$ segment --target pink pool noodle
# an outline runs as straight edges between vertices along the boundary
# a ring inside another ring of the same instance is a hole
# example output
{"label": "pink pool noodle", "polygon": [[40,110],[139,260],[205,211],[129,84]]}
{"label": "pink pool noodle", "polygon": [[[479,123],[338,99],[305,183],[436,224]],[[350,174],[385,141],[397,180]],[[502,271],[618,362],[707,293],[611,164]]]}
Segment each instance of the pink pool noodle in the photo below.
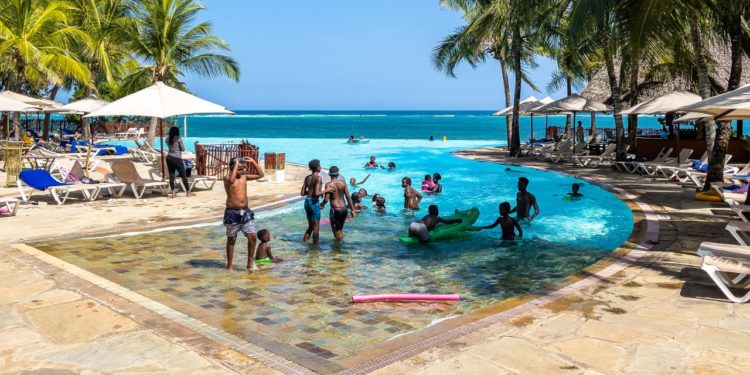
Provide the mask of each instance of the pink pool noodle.
{"label": "pink pool noodle", "polygon": [[460,296],[457,294],[448,294],[444,295],[432,294],[375,294],[371,295],[355,295],[351,298],[353,303],[373,302],[390,301],[460,301]]}

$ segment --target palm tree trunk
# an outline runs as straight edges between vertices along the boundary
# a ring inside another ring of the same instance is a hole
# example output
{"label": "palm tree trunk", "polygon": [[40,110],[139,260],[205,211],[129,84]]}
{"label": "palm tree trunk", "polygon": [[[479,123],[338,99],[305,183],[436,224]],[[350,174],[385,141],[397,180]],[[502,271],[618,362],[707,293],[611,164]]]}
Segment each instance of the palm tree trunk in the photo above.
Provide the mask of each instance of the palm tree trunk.
{"label": "palm tree trunk", "polygon": [[158,123],[158,119],[154,117],[151,119],[148,131],[147,136],[146,142],[150,145],[154,146],[154,142]]}
{"label": "palm tree trunk", "polygon": [[[639,100],[638,79],[640,67],[640,62],[636,62],[631,71],[630,84],[630,91],[631,97],[629,103],[631,107],[637,105]],[[632,153],[636,153],[637,145],[638,114],[630,114],[628,117],[628,144]]]}
{"label": "palm tree trunk", "polygon": [[[707,172],[706,181],[703,190],[705,191],[709,190],[712,182],[719,182],[723,181],[723,173],[725,165],[724,161],[732,131],[731,126],[731,121],[720,121],[714,144],[709,161],[709,167]],[[728,81],[727,92],[736,89],[740,83],[742,72],[742,60],[744,53],[742,45],[742,28],[739,23],[732,27],[731,44],[731,61],[730,76]],[[746,202],[750,201],[746,195]]]}
{"label": "palm tree trunk", "polygon": [[[44,116],[43,129],[43,138],[46,142],[49,138],[50,131],[49,126],[51,116],[51,112],[45,112]],[[55,84],[51,90],[50,93],[49,99],[54,101],[58,92],[60,88],[60,84]]]}
{"label": "palm tree trunk", "polygon": [[[98,93],[96,86],[99,68],[97,63],[92,63],[90,78],[93,85],[85,87],[85,97],[87,98]],[[81,125],[83,129],[83,135],[85,139],[92,139],[93,137],[92,131],[89,118],[81,117]]]}
{"label": "palm tree trunk", "polygon": [[601,36],[606,66],[612,97],[611,96],[614,115],[616,134],[616,160],[626,160],[626,154],[624,146],[624,127],[621,113],[620,115],[621,108],[620,87],[617,78],[618,76],[615,71],[614,61],[614,57],[612,53],[613,49],[610,44],[612,39],[608,36],[608,31],[604,31]]}
{"label": "palm tree trunk", "polygon": [[522,77],[521,62],[521,52],[522,44],[520,32],[520,27],[517,23],[514,27],[512,36],[513,58],[514,82],[514,96],[512,116],[512,134],[510,148],[510,157],[518,157],[520,153],[520,136],[519,131],[520,101]]}
{"label": "palm tree trunk", "polygon": [[[499,60],[500,62],[504,92],[505,100],[505,108],[510,107],[512,102],[511,99],[510,86],[507,65],[503,60]],[[506,146],[510,147],[511,142],[512,128],[512,124],[510,116],[505,116],[506,122],[506,131],[507,139]]]}
{"label": "palm tree trunk", "polygon": [[[565,134],[568,137],[572,136],[571,135],[571,116],[572,115],[568,114],[566,115]],[[572,94],[572,81],[570,77],[566,77],[566,92],[567,96],[573,95]]]}
{"label": "palm tree trunk", "polygon": [[[703,45],[703,39],[700,28],[699,21],[700,15],[695,14],[691,23],[691,41],[696,59],[696,65],[699,88],[699,93],[703,100],[711,96],[710,84],[707,65]],[[716,134],[715,124],[712,120],[704,122],[707,150],[712,150]],[[709,153],[709,165],[712,160],[712,153]]]}

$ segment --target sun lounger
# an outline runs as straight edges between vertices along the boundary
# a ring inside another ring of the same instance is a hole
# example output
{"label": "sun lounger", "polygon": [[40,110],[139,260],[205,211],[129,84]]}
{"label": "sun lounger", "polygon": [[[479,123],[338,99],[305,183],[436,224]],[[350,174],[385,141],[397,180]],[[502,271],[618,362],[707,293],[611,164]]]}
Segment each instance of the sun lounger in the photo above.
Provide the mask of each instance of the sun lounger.
{"label": "sun lounger", "polygon": [[[94,184],[73,184],[61,182],[53,177],[48,170],[25,170],[20,173],[17,185],[23,201],[28,201],[35,191],[49,191],[54,200],[59,204],[64,204],[67,199],[72,192],[78,191],[82,193],[85,199],[90,199],[99,188]],[[25,191],[25,187],[30,188],[28,192]]]}
{"label": "sun lounger", "polygon": [[653,160],[649,162],[645,161],[618,161],[613,164],[618,170],[630,173],[634,173],[640,169],[640,165],[647,163],[651,163],[658,164],[664,163],[667,158],[672,152],[673,148],[663,147],[657,155]]}
{"label": "sun lounger", "polygon": [[750,213],[750,205],[741,204],[737,202],[732,199],[724,199],[725,202],[729,204],[729,208],[733,211],[739,216],[742,221],[746,222],[750,222],[750,220],[744,215],[744,211]]}
{"label": "sun lounger", "polygon": [[655,175],[659,173],[659,169],[666,166],[679,166],[686,162],[693,153],[693,149],[687,148],[683,148],[678,154],[677,158],[673,158],[667,157],[660,163],[652,162],[645,162],[637,164],[636,171],[641,171],[646,174],[651,176]]}
{"label": "sun lounger", "polygon": [[114,160],[111,165],[113,177],[117,180],[113,182],[119,182],[124,183],[130,186],[136,199],[141,198],[147,189],[153,189],[158,188],[162,194],[165,194],[169,183],[162,181],[158,181],[151,179],[142,178],[139,174],[133,162],[126,160]]}
{"label": "sun lounger", "polygon": [[[180,177],[176,177],[176,181],[184,192],[191,192],[197,185],[201,184],[208,190],[212,190],[218,179],[214,176],[192,175],[187,178],[189,186],[185,187]],[[154,175],[160,179],[164,178],[164,179],[168,178],[168,168],[165,161],[162,164],[163,169],[159,167],[158,161],[149,172],[151,178],[155,180]],[[162,175],[162,170],[164,171],[164,175]],[[163,160],[161,157],[159,160]]]}
{"label": "sun lounger", "polygon": [[[692,182],[698,187],[704,186],[702,180],[706,178],[707,173],[708,165],[705,165],[705,170],[703,165],[698,169],[694,169],[686,171],[687,179]],[[733,173],[739,170],[735,167],[726,166],[732,158],[732,154],[726,154],[724,164],[725,166],[724,173]]]}
{"label": "sun lounger", "polygon": [[566,140],[559,142],[558,146],[556,150],[551,150],[542,154],[540,158],[544,160],[553,160],[560,157],[562,155],[571,152],[573,147],[572,140]]}
{"label": "sun lounger", "polygon": [[606,145],[604,149],[600,155],[576,155],[572,156],[573,163],[579,166],[587,166],[596,167],[605,162],[609,161],[613,161],[616,156],[616,149],[617,145],[615,143],[611,143]]}
{"label": "sun lounger", "polygon": [[0,212],[2,214],[11,216],[15,216],[17,212],[20,203],[17,199],[13,198],[0,198],[0,208],[5,208],[7,212],[4,213]]}
{"label": "sun lounger", "polygon": [[691,159],[686,160],[681,164],[677,166],[671,165],[662,165],[657,167],[657,171],[661,173],[663,176],[672,181],[676,181],[687,182],[688,178],[686,174],[691,168],[694,165],[703,165],[707,164],[708,156],[708,152],[704,150],[704,152],[700,159],[695,160]]}
{"label": "sun lounger", "polygon": [[709,255],[703,257],[702,268],[730,301],[737,303],[745,303],[750,301],[750,289],[743,295],[735,295],[730,288],[747,289],[750,283],[750,258],[746,257],[731,257],[723,256]]}
{"label": "sun lounger", "polygon": [[[98,182],[94,184],[96,185],[97,189],[90,198],[91,201],[95,201],[103,190],[107,190],[109,197],[121,197],[126,189],[127,185],[119,182]],[[83,168],[78,160],[73,161],[69,169],[64,166],[60,166],[59,170],[62,182],[73,183],[79,183],[85,174],[84,173]]]}
{"label": "sun lounger", "polygon": [[[750,232],[750,223],[746,222],[740,222],[734,221],[728,223],[725,228],[733,237],[739,244],[743,246],[747,246],[750,242],[750,237],[743,235],[743,233]],[[748,251],[748,255],[750,255],[750,251]]]}
{"label": "sun lounger", "polygon": [[115,138],[125,139],[134,138],[138,138],[140,133],[141,135],[143,130],[135,127],[132,127],[127,130],[128,131],[116,133],[114,135]]}
{"label": "sun lounger", "polygon": [[750,257],[750,247],[742,245],[737,245],[720,243],[710,242],[702,242],[696,252],[699,256],[703,257],[712,255],[715,256],[744,257]]}

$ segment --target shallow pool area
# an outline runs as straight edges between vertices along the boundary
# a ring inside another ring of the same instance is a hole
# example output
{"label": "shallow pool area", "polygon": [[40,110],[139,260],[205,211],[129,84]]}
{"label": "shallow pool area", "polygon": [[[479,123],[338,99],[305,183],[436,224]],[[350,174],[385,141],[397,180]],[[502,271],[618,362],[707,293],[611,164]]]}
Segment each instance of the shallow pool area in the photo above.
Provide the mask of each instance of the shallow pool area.
{"label": "shallow pool area", "polygon": [[[305,163],[315,156],[327,167],[336,163],[346,177],[361,179],[371,172],[371,177],[362,187],[387,198],[388,211],[383,215],[368,210],[346,224],[344,242],[334,242],[328,225],[321,226],[321,245],[304,244],[300,241],[307,224],[301,202],[257,214],[257,227],[271,230],[273,253],[285,259],[281,264],[265,265],[257,273],[225,272],[224,230],[218,221],[183,229],[35,244],[37,248],[218,328],[294,360],[341,364],[371,347],[459,315],[471,313],[510,297],[532,292],[579,271],[601,259],[627,239],[634,225],[631,210],[612,194],[595,185],[558,173],[466,160],[450,155],[457,149],[487,145],[481,142],[374,141],[366,145],[351,146],[339,140],[261,139],[251,141],[265,151],[285,151],[289,162]],[[457,209],[480,208],[479,225],[490,224],[497,216],[497,205],[504,200],[513,203],[519,176],[530,178],[529,190],[536,195],[542,212],[536,221],[524,225],[524,240],[513,244],[499,242],[499,228],[474,234],[471,238],[418,246],[399,243],[409,223],[425,213],[428,204],[437,204],[446,215]],[[426,196],[417,215],[402,213],[401,177],[411,176],[417,188],[424,173],[441,172],[445,192],[436,196]],[[461,303],[383,303],[351,305],[351,295],[372,293],[460,293]],[[397,171],[367,171],[362,166],[372,153],[382,162],[395,161]],[[583,200],[563,200],[572,183],[582,183]],[[234,263],[239,267],[246,261],[245,240],[239,239]]]}

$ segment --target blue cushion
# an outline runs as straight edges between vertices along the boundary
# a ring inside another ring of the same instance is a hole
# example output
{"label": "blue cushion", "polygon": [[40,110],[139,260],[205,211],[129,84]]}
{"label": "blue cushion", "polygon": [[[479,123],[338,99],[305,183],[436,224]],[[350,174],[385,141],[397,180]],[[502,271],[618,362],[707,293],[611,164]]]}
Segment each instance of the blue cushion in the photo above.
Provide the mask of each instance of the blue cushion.
{"label": "blue cushion", "polygon": [[50,187],[68,185],[57,180],[51,175],[49,171],[43,170],[37,169],[39,170],[24,170],[19,174],[19,178],[27,185],[39,191],[43,191]]}

